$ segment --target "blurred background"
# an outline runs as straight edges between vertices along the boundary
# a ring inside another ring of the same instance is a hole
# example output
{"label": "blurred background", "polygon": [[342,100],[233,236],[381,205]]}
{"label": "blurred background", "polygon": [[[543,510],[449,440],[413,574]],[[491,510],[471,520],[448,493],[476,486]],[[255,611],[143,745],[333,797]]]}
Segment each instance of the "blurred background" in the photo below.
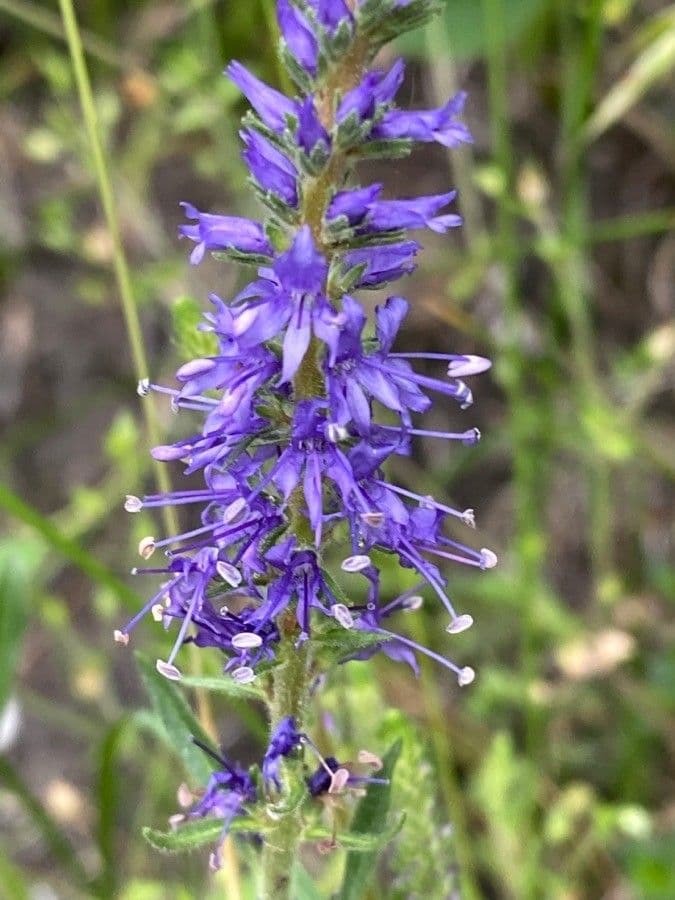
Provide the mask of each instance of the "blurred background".
{"label": "blurred background", "polygon": [[[674,117],[675,7],[646,0],[445,0],[443,19],[385,52],[410,60],[401,105],[437,106],[460,87],[469,93],[466,116],[476,143],[463,153],[430,146],[399,162],[369,166],[360,176],[385,181],[389,195],[439,192],[456,185],[465,228],[447,236],[426,235],[420,270],[400,288],[414,308],[399,348],[488,354],[496,363],[474,382],[475,405],[465,413],[438,401],[426,427],[479,427],[484,437],[475,449],[422,441],[394,473],[400,482],[477,511],[476,545],[494,548],[501,565],[487,574],[448,571],[454,599],[477,622],[470,632],[448,642],[441,611],[432,602],[400,627],[479,672],[474,685],[460,691],[444,670],[425,667],[420,679],[385,660],[340,668],[319,702],[337,724],[323,744],[346,755],[365,745],[380,752],[393,733],[407,736],[395,800],[414,809],[366,898],[449,897],[458,867],[466,900],[622,900],[675,897],[675,573],[673,568],[675,276]],[[140,837],[141,824],[165,827],[182,774],[140,680],[131,647],[115,646],[110,635],[141,603],[141,587],[128,575],[140,536],[161,531],[161,521],[123,513],[124,494],[152,491],[153,474],[113,263],[120,258],[103,215],[58,6],[36,0],[0,0],[0,831],[0,897],[19,898],[120,897],[129,900],[253,895],[240,857],[217,882],[207,879],[205,855],[160,857]],[[201,351],[192,331],[211,289],[231,296],[244,277],[234,266],[208,260],[193,270],[177,234],[182,199],[209,211],[255,214],[236,137],[243,101],[220,71],[236,57],[274,84],[284,84],[275,56],[274,13],[269,1],[90,0],[76,4],[152,379],[170,383],[177,364]],[[228,755],[250,762],[263,746],[264,726],[260,711],[215,695],[210,713]],[[167,642],[151,620],[134,633],[134,647],[154,660]],[[306,861],[329,897],[344,859],[339,852],[320,866],[310,851]],[[187,434],[191,423],[156,405],[161,442]],[[217,673],[219,659],[203,654],[203,671]]]}

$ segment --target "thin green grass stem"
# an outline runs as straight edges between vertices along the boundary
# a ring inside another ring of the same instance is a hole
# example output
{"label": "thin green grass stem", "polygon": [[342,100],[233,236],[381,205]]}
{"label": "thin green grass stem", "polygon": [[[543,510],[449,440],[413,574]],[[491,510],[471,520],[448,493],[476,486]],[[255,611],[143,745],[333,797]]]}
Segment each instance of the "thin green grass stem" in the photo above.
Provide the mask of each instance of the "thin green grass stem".
{"label": "thin green grass stem", "polygon": [[[526,383],[526,365],[518,339],[522,323],[518,282],[521,249],[518,237],[514,212],[508,201],[515,193],[514,149],[512,144],[508,98],[509,85],[505,33],[505,5],[503,0],[482,0],[487,43],[488,89],[495,157],[504,181],[504,189],[497,201],[497,256],[501,263],[504,282],[503,305],[506,339],[499,368],[509,407],[508,429],[513,463],[513,483],[515,514],[516,588],[522,599],[520,661],[526,734],[526,752],[533,763],[540,753],[542,724],[540,712],[531,699],[530,688],[537,674],[536,605],[544,598],[542,566],[546,547],[541,521],[542,499],[545,490],[542,480],[546,465],[542,457],[544,440],[538,432],[542,426]],[[537,897],[538,843],[534,821],[529,821],[529,834],[523,834],[523,854],[526,868],[521,882],[525,890],[524,899]],[[530,807],[536,808],[537,784],[533,783]],[[536,459],[532,449],[535,440],[539,445]]]}
{"label": "thin green grass stem", "polygon": [[[605,401],[596,366],[593,327],[588,298],[587,262],[585,258],[585,248],[589,242],[587,192],[583,128],[591,96],[601,46],[603,2],[594,0],[589,5],[582,24],[578,24],[574,9],[564,2],[559,3],[560,48],[563,59],[563,83],[560,145],[562,153],[561,182],[563,202],[561,227],[566,253],[560,264],[554,267],[557,280],[559,301],[569,323],[575,376],[573,381],[582,422],[587,423],[605,412]],[[595,596],[600,596],[612,573],[611,542],[611,511],[610,466],[594,440],[582,437],[579,444],[586,449],[584,460],[589,490],[589,544],[592,549],[592,562]]]}
{"label": "thin green grass stem", "polygon": [[[138,312],[133,293],[130,272],[122,241],[120,226],[109,172],[104,151],[99,122],[84,54],[83,46],[72,0],[59,0],[60,6],[88,140],[90,147],[99,194],[113,247],[113,262],[135,373],[138,381],[148,377],[149,369]],[[142,406],[148,440],[153,445],[160,444],[160,434],[153,403],[145,401]],[[200,721],[209,734],[216,735],[208,697],[204,691],[197,690],[196,695]],[[156,481],[160,493],[168,493],[172,489],[166,464],[156,461],[154,467]],[[167,505],[161,508],[166,534],[175,534],[179,532],[178,519],[174,507]],[[196,675],[201,672],[201,657],[197,647],[191,643],[189,650],[191,665]]]}

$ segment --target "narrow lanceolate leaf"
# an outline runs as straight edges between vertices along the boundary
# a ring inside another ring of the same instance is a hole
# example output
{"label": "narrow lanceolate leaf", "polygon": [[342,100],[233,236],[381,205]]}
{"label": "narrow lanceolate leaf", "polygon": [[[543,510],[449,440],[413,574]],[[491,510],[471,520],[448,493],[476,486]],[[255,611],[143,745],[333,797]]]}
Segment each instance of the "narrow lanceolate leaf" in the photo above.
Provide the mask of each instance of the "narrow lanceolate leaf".
{"label": "narrow lanceolate leaf", "polygon": [[0,786],[15,796],[51,854],[69,876],[73,883],[88,893],[90,885],[88,876],[78,857],[74,847],[64,835],[61,828],[49,814],[6,760],[0,758]]}
{"label": "narrow lanceolate leaf", "polygon": [[370,854],[382,848],[400,832],[405,820],[405,813],[395,817],[385,820],[385,828],[371,832],[360,832],[354,831],[334,834],[329,828],[316,826],[309,828],[304,834],[303,839],[309,842],[328,843],[347,850],[351,853],[364,854]]}
{"label": "narrow lanceolate leaf", "polygon": [[381,635],[355,629],[346,629],[340,626],[330,626],[313,636],[312,641],[316,651],[321,654],[322,662],[326,664],[341,662],[351,657],[359,652],[386,642]]}
{"label": "narrow lanceolate leaf", "polygon": [[[145,827],[142,832],[145,839],[157,850],[168,853],[190,852],[207,845],[214,845],[220,837],[223,830],[224,820],[215,818],[204,818],[180,825],[174,830],[164,832]],[[255,820],[243,817],[232,820],[228,828],[229,833],[260,833],[260,826]]]}
{"label": "narrow lanceolate leaf", "polygon": [[[398,739],[385,755],[383,768],[376,776],[389,779],[389,785],[375,784],[369,785],[366,795],[361,801],[354,816],[351,829],[351,836],[356,843],[361,839],[371,840],[374,836],[380,834],[384,842],[392,837],[387,826],[387,819],[390,805],[391,785],[394,769],[402,748],[402,742]],[[343,881],[339,895],[339,900],[360,900],[365,894],[365,890],[375,872],[376,860],[374,847],[357,850],[355,845],[347,856]],[[401,819],[398,823],[398,829],[403,824]]]}
{"label": "narrow lanceolate leaf", "polygon": [[188,704],[177,686],[156,671],[154,664],[140,654],[136,654],[143,682],[150,697],[154,709],[162,721],[166,732],[167,742],[181,757],[189,773],[198,784],[205,784],[214,768],[208,757],[193,743],[192,738],[196,737],[206,743],[211,743],[210,739],[194,716]]}
{"label": "narrow lanceolate leaf", "polygon": [[16,667],[19,661],[24,633],[28,623],[29,601],[29,586],[30,572],[35,570],[41,555],[41,549],[34,541],[18,540],[0,543],[0,713],[4,707],[11,690]]}
{"label": "narrow lanceolate leaf", "polygon": [[297,900],[322,900],[322,896],[319,892],[311,877],[302,864],[297,860],[293,868],[291,892],[291,896]]}
{"label": "narrow lanceolate leaf", "polygon": [[624,116],[654,85],[668,77],[675,66],[675,23],[651,42],[629,68],[623,77],[618,80],[599,104],[587,124],[585,130],[587,138],[594,139]]}
{"label": "narrow lanceolate leaf", "polygon": [[99,817],[96,832],[97,842],[103,863],[103,870],[99,879],[100,893],[104,896],[112,896],[116,894],[117,880],[120,870],[116,847],[116,836],[117,816],[122,788],[119,769],[119,750],[128,723],[128,719],[122,719],[107,731],[98,754],[97,788]]}
{"label": "narrow lanceolate leaf", "polygon": [[265,701],[265,695],[256,683],[242,684],[235,681],[228,675],[221,677],[193,676],[184,676],[181,680],[181,685],[192,688],[197,688],[211,692],[221,693],[236,699],[258,700]]}

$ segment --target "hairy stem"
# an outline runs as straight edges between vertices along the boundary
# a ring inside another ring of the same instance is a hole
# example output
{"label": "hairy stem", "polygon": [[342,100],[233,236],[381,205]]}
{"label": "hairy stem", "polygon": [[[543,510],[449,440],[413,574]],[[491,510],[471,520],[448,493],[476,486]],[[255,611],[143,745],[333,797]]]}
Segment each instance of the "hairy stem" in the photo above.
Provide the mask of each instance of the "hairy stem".
{"label": "hairy stem", "polygon": [[[309,691],[311,659],[310,641],[297,644],[298,628],[293,611],[282,623],[278,655],[279,663],[273,672],[270,712],[272,730],[287,716],[294,716],[298,728],[302,731],[305,706]],[[262,900],[290,900],[292,868],[297,855],[302,829],[300,809],[290,808],[280,813],[275,813],[275,828],[266,841],[263,853],[262,873],[263,881]],[[310,226],[316,246],[325,253],[322,231],[324,215],[336,186],[341,184],[348,163],[343,154],[334,153],[321,173],[313,178],[308,178],[303,186],[301,222]],[[357,37],[343,58],[327,75],[319,95],[319,115],[328,132],[333,127],[337,95],[355,86],[361,78],[368,54],[368,45]],[[325,382],[321,366],[319,342],[313,337],[295,377],[293,388],[296,402],[325,395]],[[290,528],[302,543],[312,543],[311,529],[304,513],[304,490],[299,485],[289,500]],[[288,794],[295,774],[288,765],[286,771]]]}

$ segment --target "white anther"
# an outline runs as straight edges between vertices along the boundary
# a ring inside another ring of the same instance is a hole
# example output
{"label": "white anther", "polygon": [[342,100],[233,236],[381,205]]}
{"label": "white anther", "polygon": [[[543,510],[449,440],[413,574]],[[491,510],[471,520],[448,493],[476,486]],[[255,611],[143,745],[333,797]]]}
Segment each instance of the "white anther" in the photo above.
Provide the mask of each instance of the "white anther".
{"label": "white anther", "polygon": [[351,629],[354,625],[354,620],[349,608],[344,604],[338,603],[331,606],[332,615],[341,626],[346,629]]}
{"label": "white anther", "polygon": [[144,559],[149,559],[153,554],[155,550],[155,538],[152,536],[146,536],[139,542],[138,549],[139,555]]}
{"label": "white anther", "polygon": [[229,505],[223,512],[223,523],[228,524],[232,522],[247,508],[247,504],[246,500],[242,498],[238,498]]}
{"label": "white anther", "polygon": [[252,632],[241,632],[241,633],[234,635],[231,641],[232,645],[235,649],[242,650],[254,649],[260,647],[263,642],[262,638],[259,635]]}
{"label": "white anther", "polygon": [[113,635],[114,641],[123,645],[128,645],[130,639],[129,634],[120,630],[114,630]]}
{"label": "white anther", "polygon": [[143,397],[147,396],[150,390],[150,382],[148,378],[144,378],[139,381],[137,385],[137,392],[138,396]]}
{"label": "white anther", "polygon": [[376,769],[381,769],[383,766],[383,762],[380,757],[367,750],[363,749],[358,752],[358,762],[362,764],[369,765]]}
{"label": "white anther", "polygon": [[492,551],[486,548],[481,548],[480,552],[481,556],[481,561],[480,565],[482,569],[492,569],[498,564],[498,556]]}
{"label": "white anther", "polygon": [[367,525],[374,527],[379,527],[385,522],[385,516],[383,512],[377,511],[372,511],[360,514],[361,520]]}
{"label": "white anther", "polygon": [[188,808],[194,801],[194,796],[187,784],[183,782],[179,786],[177,792],[177,800],[181,808]]}
{"label": "white anther", "polygon": [[151,608],[151,612],[153,619],[157,622],[162,622],[164,617],[165,607],[163,603],[157,603]]}
{"label": "white anther", "polygon": [[491,361],[483,357],[474,355],[465,355],[462,359],[454,360],[449,363],[447,372],[450,377],[465,377],[481,373],[487,370],[492,366]]}
{"label": "white anther", "polygon": [[221,863],[218,854],[212,851],[209,856],[208,867],[211,872],[215,872],[219,871],[221,867]]}
{"label": "white anther", "polygon": [[348,770],[344,768],[338,768],[332,775],[330,785],[328,789],[328,794],[336,794],[341,793],[350,778],[350,774]]}
{"label": "white anther", "polygon": [[419,610],[423,604],[423,597],[420,595],[413,595],[405,600],[403,603],[402,608],[405,611],[411,612]]}
{"label": "white anther", "polygon": [[225,561],[218,561],[216,564],[216,569],[221,578],[234,588],[240,585],[242,580],[242,575],[233,565]]}
{"label": "white anther", "polygon": [[256,677],[253,669],[247,666],[242,666],[232,671],[232,679],[239,683],[244,684],[251,683]]}
{"label": "white anther", "polygon": [[464,510],[461,517],[463,522],[467,525],[472,528],[476,528],[475,517],[475,511],[473,508],[469,508]]}
{"label": "white anther", "polygon": [[131,513],[135,513],[139,512],[143,508],[143,504],[140,498],[134,495],[127,495],[125,500],[124,507],[125,511]]}
{"label": "white anther", "polygon": [[176,830],[178,826],[186,819],[186,815],[179,813],[169,816],[168,823],[171,829],[172,830]]}
{"label": "white anther", "polygon": [[371,565],[371,558],[367,555],[360,554],[348,557],[341,562],[341,569],[346,572],[351,573],[355,573],[363,570]]}
{"label": "white anther", "polygon": [[162,675],[168,679],[174,681],[178,681],[182,678],[182,674],[177,667],[165,661],[158,659],[156,662],[156,670]]}
{"label": "white anther", "polygon": [[460,686],[466,686],[470,684],[474,681],[475,677],[475,673],[474,669],[468,666],[464,666],[459,672],[458,675],[458,682]]}
{"label": "white anther", "polygon": [[451,634],[458,634],[469,629],[473,624],[473,617],[468,614],[463,614],[452,620],[446,628],[446,631]]}
{"label": "white anther", "polygon": [[222,605],[219,610],[219,614],[224,617],[228,615],[229,613],[229,607],[226,605]]}
{"label": "white anther", "polygon": [[344,426],[330,422],[325,427],[325,433],[328,440],[333,443],[344,441],[349,437],[348,429]]}

